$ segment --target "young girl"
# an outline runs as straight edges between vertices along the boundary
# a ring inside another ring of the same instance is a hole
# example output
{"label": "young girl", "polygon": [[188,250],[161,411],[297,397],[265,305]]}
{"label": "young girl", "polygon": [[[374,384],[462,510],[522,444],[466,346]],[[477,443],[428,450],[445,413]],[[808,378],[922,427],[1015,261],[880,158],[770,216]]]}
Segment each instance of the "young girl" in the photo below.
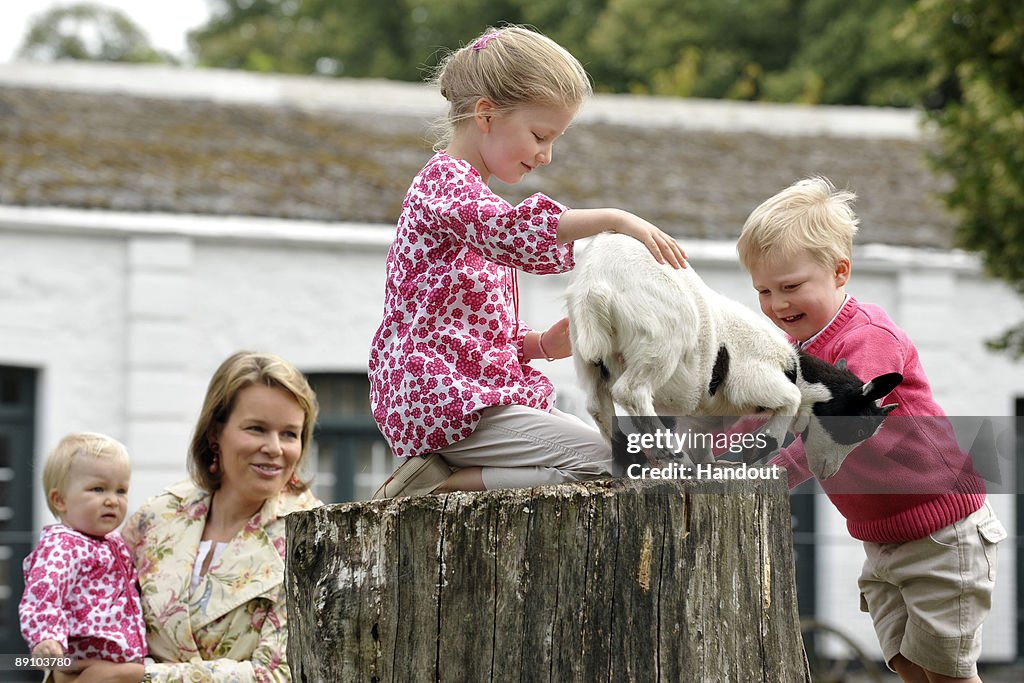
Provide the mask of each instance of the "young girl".
{"label": "young girl", "polygon": [[[19,608],[21,632],[34,656],[62,656],[120,662],[141,661],[146,653],[145,631],[136,583],[137,577],[127,546],[115,531],[125,518],[130,474],[129,456],[123,445],[110,437],[92,433],[73,433],[63,438],[44,463],[43,486],[48,506],[61,523],[44,527],[38,545],[24,561],[25,588]],[[67,675],[55,670],[55,681],[67,680]]]}
{"label": "young girl", "polygon": [[492,176],[511,184],[552,161],[553,143],[565,132],[591,88],[581,64],[557,43],[529,29],[512,26],[490,31],[444,59],[434,79],[450,105],[440,151],[422,168],[408,191],[388,259],[384,318],[372,342],[370,357],[371,402],[376,421],[396,455],[407,459],[373,497],[528,486],[612,475],[611,449],[596,431],[578,419],[555,409],[552,382],[528,363],[535,359],[553,360],[571,355],[567,319],[544,331],[535,331],[519,320],[517,269],[536,274],[562,273],[574,267],[573,241],[605,231],[621,232],[642,241],[658,261],[684,268],[685,254],[671,237],[638,216],[616,209],[569,209],[544,195],[536,193],[515,207],[499,197],[486,185]]}

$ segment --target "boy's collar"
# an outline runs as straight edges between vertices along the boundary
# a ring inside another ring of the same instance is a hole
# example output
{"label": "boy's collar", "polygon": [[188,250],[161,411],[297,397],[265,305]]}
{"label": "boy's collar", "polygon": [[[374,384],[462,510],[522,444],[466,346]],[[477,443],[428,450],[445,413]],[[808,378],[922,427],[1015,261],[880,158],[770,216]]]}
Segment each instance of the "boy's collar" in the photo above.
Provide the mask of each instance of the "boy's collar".
{"label": "boy's collar", "polygon": [[850,295],[845,293],[843,301],[836,311],[831,320],[822,328],[816,333],[806,340],[802,342],[797,341],[796,345],[798,349],[803,350],[810,346],[813,342],[819,338],[825,331],[829,329],[838,317],[850,299]]}

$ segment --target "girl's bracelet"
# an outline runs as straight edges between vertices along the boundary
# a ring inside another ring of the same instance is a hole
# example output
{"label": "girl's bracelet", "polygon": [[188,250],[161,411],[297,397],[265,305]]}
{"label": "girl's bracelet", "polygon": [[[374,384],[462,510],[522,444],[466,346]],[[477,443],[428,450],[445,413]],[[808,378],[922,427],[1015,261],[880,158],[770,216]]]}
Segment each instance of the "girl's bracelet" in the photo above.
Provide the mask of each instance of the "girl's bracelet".
{"label": "girl's bracelet", "polygon": [[556,360],[557,359],[547,353],[543,345],[543,336],[544,332],[541,332],[538,338],[538,347],[543,357],[549,362]]}

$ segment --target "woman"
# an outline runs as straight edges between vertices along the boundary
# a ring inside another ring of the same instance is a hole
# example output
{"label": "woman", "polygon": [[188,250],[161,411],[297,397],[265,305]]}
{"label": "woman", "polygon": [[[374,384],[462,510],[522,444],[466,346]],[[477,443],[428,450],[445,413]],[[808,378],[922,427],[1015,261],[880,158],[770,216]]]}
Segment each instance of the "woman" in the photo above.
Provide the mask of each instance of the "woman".
{"label": "woman", "polygon": [[321,505],[298,475],[309,445],[318,410],[315,396],[303,375],[285,360],[268,354],[238,352],[223,362],[211,379],[187,460],[191,479],[172,486],[146,503],[126,524],[122,532],[138,568],[150,656],[156,662],[143,665],[90,662],[77,683],[92,681],[291,681],[286,655],[287,636],[284,582],[285,514]]}

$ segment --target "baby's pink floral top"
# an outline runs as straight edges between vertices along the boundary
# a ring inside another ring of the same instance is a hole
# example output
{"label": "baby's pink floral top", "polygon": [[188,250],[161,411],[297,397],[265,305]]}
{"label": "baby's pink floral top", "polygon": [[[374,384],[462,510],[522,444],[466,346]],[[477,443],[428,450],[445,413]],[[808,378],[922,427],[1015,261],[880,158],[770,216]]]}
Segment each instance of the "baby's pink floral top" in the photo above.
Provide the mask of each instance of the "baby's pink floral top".
{"label": "baby's pink floral top", "polygon": [[59,641],[68,656],[119,662],[140,662],[146,654],[146,640],[139,593],[136,586],[137,575],[127,546],[117,532],[98,538],[81,533],[63,524],[44,527],[38,544],[23,562],[25,588],[19,607],[21,630],[30,650],[43,640]]}
{"label": "baby's pink floral top", "polygon": [[387,278],[383,320],[373,339],[370,354],[370,399],[376,421],[396,456],[411,456],[433,451],[470,436],[478,421],[481,408],[515,404],[550,411],[554,404],[552,383],[539,371],[525,364],[522,342],[529,328],[519,321],[516,269],[536,274],[563,273],[574,266],[572,243],[561,245],[556,241],[558,222],[566,207],[542,194],[534,194],[515,207],[493,193],[470,163],[440,152],[416,176],[406,196],[386,265]]}

